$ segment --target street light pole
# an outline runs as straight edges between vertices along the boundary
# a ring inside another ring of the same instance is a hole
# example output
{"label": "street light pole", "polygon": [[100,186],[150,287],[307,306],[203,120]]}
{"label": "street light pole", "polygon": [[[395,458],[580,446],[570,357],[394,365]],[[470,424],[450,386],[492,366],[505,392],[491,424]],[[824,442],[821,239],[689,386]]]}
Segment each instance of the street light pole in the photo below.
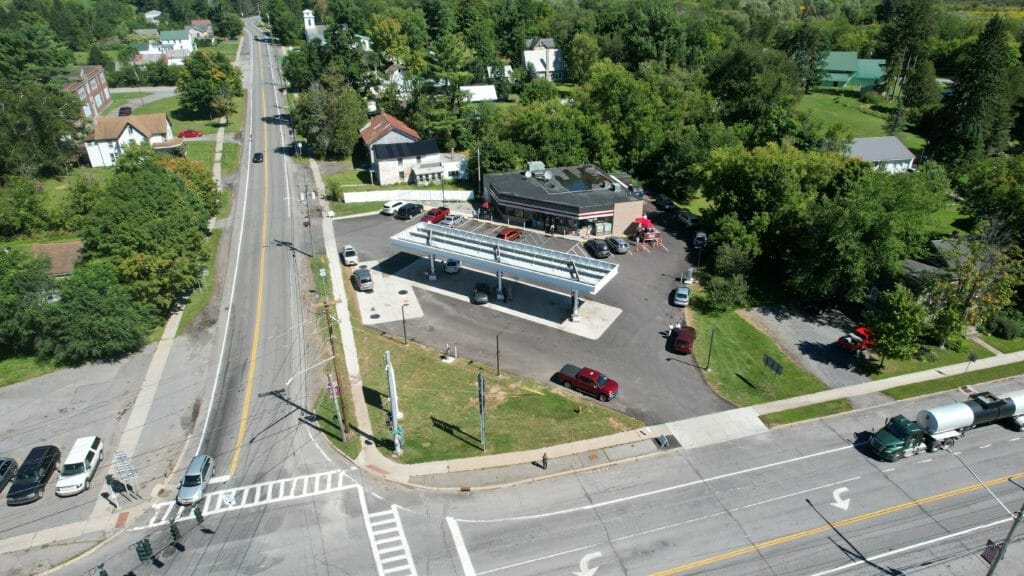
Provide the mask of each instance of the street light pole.
{"label": "street light pole", "polygon": [[715,329],[711,327],[711,334],[709,347],[709,351],[707,360],[705,370],[709,372],[711,371],[711,362],[715,333]]}

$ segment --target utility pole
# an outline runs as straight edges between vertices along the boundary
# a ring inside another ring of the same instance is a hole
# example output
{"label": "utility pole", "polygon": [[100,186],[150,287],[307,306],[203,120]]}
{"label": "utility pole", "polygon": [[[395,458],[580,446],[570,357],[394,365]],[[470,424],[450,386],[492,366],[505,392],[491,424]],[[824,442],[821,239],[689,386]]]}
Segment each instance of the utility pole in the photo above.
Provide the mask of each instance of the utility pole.
{"label": "utility pole", "polygon": [[401,456],[404,439],[404,432],[400,425],[399,421],[402,417],[399,407],[397,391],[397,386],[389,351],[385,351],[384,355],[386,378],[389,389],[389,399],[391,415],[391,434],[394,436],[395,456]]}
{"label": "utility pole", "polygon": [[[327,300],[324,304],[325,318],[328,324],[329,338],[333,360],[332,363],[335,379],[337,383],[337,393],[335,401],[338,409],[340,440],[345,443],[348,430],[348,420],[345,416],[344,388],[338,371],[337,356],[335,348],[335,340],[333,334],[333,321],[330,311],[331,302]],[[337,403],[341,403],[339,407]]]}
{"label": "utility pole", "polygon": [[485,381],[481,371],[478,370],[477,383],[478,381],[478,398],[480,421],[480,435],[482,451],[486,451],[486,436],[485,413],[486,394],[485,387]]}
{"label": "utility pole", "polygon": [[478,190],[477,188],[478,199],[482,201],[483,197],[482,192],[482,184],[481,169],[480,160],[481,152],[480,147],[478,142],[477,153],[478,182]]}
{"label": "utility pole", "polygon": [[992,562],[986,576],[994,576],[996,567],[1004,557],[1006,550],[1013,538],[1014,533],[1018,526],[1024,513],[1024,503],[1021,508],[1016,514],[1010,528],[1005,540],[1000,546],[999,551],[996,557]]}

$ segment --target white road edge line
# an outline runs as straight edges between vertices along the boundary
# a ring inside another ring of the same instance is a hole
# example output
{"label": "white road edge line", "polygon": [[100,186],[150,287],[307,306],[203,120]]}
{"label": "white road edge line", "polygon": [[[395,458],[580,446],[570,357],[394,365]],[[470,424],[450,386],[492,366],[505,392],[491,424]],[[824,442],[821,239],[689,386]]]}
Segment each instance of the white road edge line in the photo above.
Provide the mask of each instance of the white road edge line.
{"label": "white road edge line", "polygon": [[[586,550],[595,548],[599,546],[596,544],[592,545],[584,546],[536,558],[531,559],[508,565],[496,568],[478,573],[478,576],[494,573],[500,571],[514,568],[535,562],[575,553]],[[580,574],[578,571],[573,574]]]}
{"label": "white road edge line", "polygon": [[843,571],[848,569],[891,556],[961,536],[980,530],[989,528],[1012,521],[1014,518],[1005,518],[983,525],[977,526],[953,533],[886,552],[824,571],[816,573],[810,576],[825,576]]}
{"label": "white road edge line", "polygon": [[663,488],[610,500],[567,509],[538,514],[495,519],[458,519],[459,522],[470,523],[495,523],[519,520],[527,520],[540,519],[560,515],[601,508],[684,488],[727,478],[817,457],[853,448],[852,444],[840,447],[750,468],[692,481]]}
{"label": "white road edge line", "polygon": [[458,520],[450,516],[445,519],[452,536],[463,572],[463,576],[478,576],[474,568],[460,530],[458,526]]}

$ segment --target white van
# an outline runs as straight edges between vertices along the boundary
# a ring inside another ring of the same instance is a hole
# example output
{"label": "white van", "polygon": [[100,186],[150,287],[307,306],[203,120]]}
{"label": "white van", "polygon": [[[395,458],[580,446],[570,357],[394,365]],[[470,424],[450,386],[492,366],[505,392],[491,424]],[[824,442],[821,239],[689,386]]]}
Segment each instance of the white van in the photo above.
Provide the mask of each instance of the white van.
{"label": "white van", "polygon": [[87,490],[103,456],[103,444],[100,438],[95,436],[77,438],[68,454],[60,473],[56,486],[56,495],[61,496],[71,496]]}

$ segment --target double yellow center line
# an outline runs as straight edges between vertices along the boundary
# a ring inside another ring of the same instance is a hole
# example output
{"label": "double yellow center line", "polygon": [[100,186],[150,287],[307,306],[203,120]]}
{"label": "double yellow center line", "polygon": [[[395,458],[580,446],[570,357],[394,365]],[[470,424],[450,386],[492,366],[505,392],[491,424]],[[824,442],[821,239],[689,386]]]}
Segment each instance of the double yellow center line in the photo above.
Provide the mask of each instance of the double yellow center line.
{"label": "double yellow center line", "polygon": [[1003,483],[1024,473],[1016,473],[979,484],[975,484],[959,488],[924,498],[910,501],[842,520],[760,542],[713,556],[653,573],[652,576],[665,576],[674,575],[773,547],[803,538],[893,513],[976,491],[980,489]]}

